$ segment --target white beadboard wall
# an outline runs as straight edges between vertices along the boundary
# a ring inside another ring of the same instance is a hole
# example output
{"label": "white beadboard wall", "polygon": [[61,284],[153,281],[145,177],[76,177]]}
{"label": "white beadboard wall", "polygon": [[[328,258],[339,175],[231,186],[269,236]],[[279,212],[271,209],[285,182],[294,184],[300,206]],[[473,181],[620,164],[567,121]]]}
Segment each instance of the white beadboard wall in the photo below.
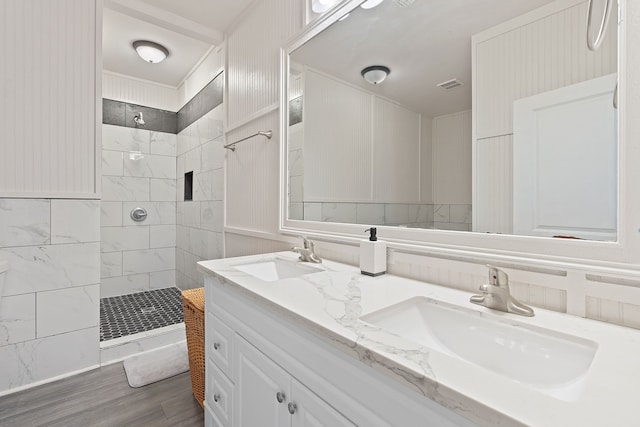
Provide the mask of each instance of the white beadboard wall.
{"label": "white beadboard wall", "polygon": [[304,80],[304,107],[303,115],[305,136],[304,177],[305,201],[348,202],[374,200],[373,175],[373,103],[374,97],[367,92],[309,69],[306,69]]}
{"label": "white beadboard wall", "polygon": [[[421,118],[419,114],[379,97],[373,97],[373,121],[374,125],[373,146],[374,153],[372,174],[373,176],[374,200],[394,203],[420,202],[420,186]],[[336,152],[341,152],[346,144],[342,144],[342,148],[332,152],[334,158]],[[362,159],[360,155],[353,163],[361,164]]]}
{"label": "white beadboard wall", "polygon": [[225,103],[227,111],[228,132],[225,137],[227,144],[261,130],[273,130],[272,140],[258,137],[240,143],[235,152],[227,152],[226,175],[226,226],[277,234],[279,217],[279,111],[276,107],[279,99],[280,47],[297,31],[302,27],[303,3],[297,0],[263,0],[254,3],[245,14],[228,32],[226,48],[227,54]]}
{"label": "white beadboard wall", "polygon": [[185,105],[189,101],[201,90],[218,74],[224,69],[224,46],[213,48],[207,52],[188,74],[177,88],[178,95],[178,104],[177,109],[171,111],[177,111]]}
{"label": "white beadboard wall", "polygon": [[512,133],[512,107],[515,100],[616,72],[617,66],[617,35],[616,31],[617,13],[611,14],[608,32],[599,51],[589,52],[585,41],[586,1],[562,0],[550,6],[566,8],[546,16],[537,16],[530,18],[519,18],[475,36],[472,43],[476,43],[476,60],[473,65],[475,74],[476,137],[479,139]]}
{"label": "white beadboard wall", "polygon": [[513,213],[513,135],[504,135],[478,141],[476,147],[476,170],[475,179],[476,193],[473,206],[474,211],[479,213],[473,220],[473,231],[512,234]]}
{"label": "white beadboard wall", "polygon": [[472,200],[471,190],[472,186],[472,115],[470,110],[433,118],[433,158],[434,204],[471,204]]}
{"label": "white beadboard wall", "polygon": [[585,39],[586,1],[576,0],[559,0],[537,10],[495,27],[473,37],[472,43],[476,60],[472,65],[475,78],[474,95],[476,148],[473,200],[473,231],[511,234],[513,219],[513,166],[512,162],[513,101],[526,97],[616,72],[617,66],[617,52],[616,13],[612,13],[608,31],[600,49],[595,52],[588,51]]}
{"label": "white beadboard wall", "polygon": [[227,38],[227,95],[226,102],[228,102],[227,118],[228,128],[232,129],[261,111],[277,104],[279,99],[279,74],[280,62],[279,49],[292,35],[302,27],[304,3],[298,0],[261,0],[253,3],[241,20],[230,31]]}
{"label": "white beadboard wall", "polygon": [[112,72],[103,69],[102,78],[102,97],[108,99],[150,107],[163,110],[176,112],[179,108],[178,90],[174,87],[158,83]]}
{"label": "white beadboard wall", "polygon": [[236,147],[236,152],[227,152],[227,176],[226,191],[227,199],[225,204],[227,210],[226,225],[230,227],[274,233],[278,232],[279,214],[279,112],[276,110],[253,121],[239,129],[227,133],[226,138],[227,143],[238,140],[262,130],[273,130],[273,136],[271,140],[258,136],[239,143]]}
{"label": "white beadboard wall", "polygon": [[0,45],[4,60],[0,66],[0,126],[3,130],[3,141],[0,145],[0,196],[17,197],[97,197],[99,186],[96,174],[96,147],[98,118],[101,114],[99,91],[100,76],[96,65],[100,63],[101,45],[101,14],[96,1],[76,0],[43,1],[39,0],[0,0],[0,13],[3,23],[0,27]]}

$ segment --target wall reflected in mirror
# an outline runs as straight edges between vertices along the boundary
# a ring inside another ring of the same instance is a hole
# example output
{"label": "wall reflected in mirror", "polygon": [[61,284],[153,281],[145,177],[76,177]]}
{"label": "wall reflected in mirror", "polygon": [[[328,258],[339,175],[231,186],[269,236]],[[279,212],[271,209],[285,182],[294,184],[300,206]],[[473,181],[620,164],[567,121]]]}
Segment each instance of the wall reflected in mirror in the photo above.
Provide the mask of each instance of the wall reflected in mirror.
{"label": "wall reflected in mirror", "polygon": [[[289,54],[288,219],[299,220],[616,241],[617,193],[617,112],[613,105],[617,63],[615,10],[602,46],[594,53],[586,47],[586,1],[574,0],[451,0],[409,1],[386,0],[372,9],[357,7],[344,19],[336,22]],[[372,66],[386,66],[390,71],[384,80],[374,85],[364,79],[362,71]],[[600,16],[604,2],[594,1],[594,16]]]}

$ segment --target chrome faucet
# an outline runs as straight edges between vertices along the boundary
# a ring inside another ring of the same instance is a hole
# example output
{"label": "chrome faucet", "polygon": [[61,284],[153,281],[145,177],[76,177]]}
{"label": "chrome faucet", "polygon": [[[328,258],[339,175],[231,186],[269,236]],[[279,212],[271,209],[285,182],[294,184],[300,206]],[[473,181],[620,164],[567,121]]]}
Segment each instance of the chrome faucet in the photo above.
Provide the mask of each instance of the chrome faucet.
{"label": "chrome faucet", "polygon": [[470,297],[470,302],[493,309],[529,317],[534,316],[534,312],[532,308],[521,303],[511,296],[508,281],[508,276],[505,272],[494,266],[488,265],[489,271],[489,284],[485,284],[480,286],[481,295],[474,295]]}
{"label": "chrome faucet", "polygon": [[302,237],[304,246],[303,248],[297,247],[293,247],[291,250],[300,254],[299,260],[305,262],[322,263],[322,259],[315,253],[315,244],[311,241],[305,237]]}

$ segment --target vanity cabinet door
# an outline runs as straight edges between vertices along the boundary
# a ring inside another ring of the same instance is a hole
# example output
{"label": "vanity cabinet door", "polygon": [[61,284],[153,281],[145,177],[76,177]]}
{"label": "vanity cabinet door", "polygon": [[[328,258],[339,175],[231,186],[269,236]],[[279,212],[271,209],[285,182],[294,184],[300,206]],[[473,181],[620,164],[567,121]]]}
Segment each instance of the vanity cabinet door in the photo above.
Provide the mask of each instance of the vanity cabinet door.
{"label": "vanity cabinet door", "polygon": [[291,417],[288,410],[288,404],[290,400],[291,391],[290,387],[291,379],[290,375],[252,345],[241,337],[236,335],[237,354],[236,361],[236,381],[234,391],[234,425],[241,427],[252,427],[256,426],[273,427],[289,426],[291,422]]}
{"label": "vanity cabinet door", "polygon": [[292,427],[323,427],[327,426],[336,427],[355,427],[355,424],[352,423],[339,412],[302,384],[292,378],[292,396],[291,403],[295,405],[295,409],[292,415]]}

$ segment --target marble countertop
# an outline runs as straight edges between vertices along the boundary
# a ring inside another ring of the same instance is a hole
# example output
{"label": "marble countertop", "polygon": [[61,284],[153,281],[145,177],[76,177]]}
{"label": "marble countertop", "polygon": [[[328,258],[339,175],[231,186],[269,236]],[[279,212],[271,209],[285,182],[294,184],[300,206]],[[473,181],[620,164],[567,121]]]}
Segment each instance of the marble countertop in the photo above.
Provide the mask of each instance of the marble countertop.
{"label": "marble countertop", "polygon": [[[636,426],[640,421],[637,405],[640,400],[640,331],[536,308],[536,316],[529,318],[499,312],[469,303],[470,293],[390,275],[371,277],[361,275],[359,268],[326,260],[321,264],[311,264],[324,272],[267,283],[233,267],[239,264],[279,258],[297,260],[297,254],[290,252],[277,253],[199,262],[198,268],[201,272],[215,276],[225,285],[236,289],[272,310],[275,314],[282,313],[297,319],[296,323],[315,334],[326,337],[345,352],[455,412],[480,425],[587,426]],[[359,317],[417,296],[421,296],[475,310],[485,316],[518,322],[593,341],[599,345],[580,392],[575,399],[562,400],[524,384],[447,354],[415,343],[362,321]]]}

